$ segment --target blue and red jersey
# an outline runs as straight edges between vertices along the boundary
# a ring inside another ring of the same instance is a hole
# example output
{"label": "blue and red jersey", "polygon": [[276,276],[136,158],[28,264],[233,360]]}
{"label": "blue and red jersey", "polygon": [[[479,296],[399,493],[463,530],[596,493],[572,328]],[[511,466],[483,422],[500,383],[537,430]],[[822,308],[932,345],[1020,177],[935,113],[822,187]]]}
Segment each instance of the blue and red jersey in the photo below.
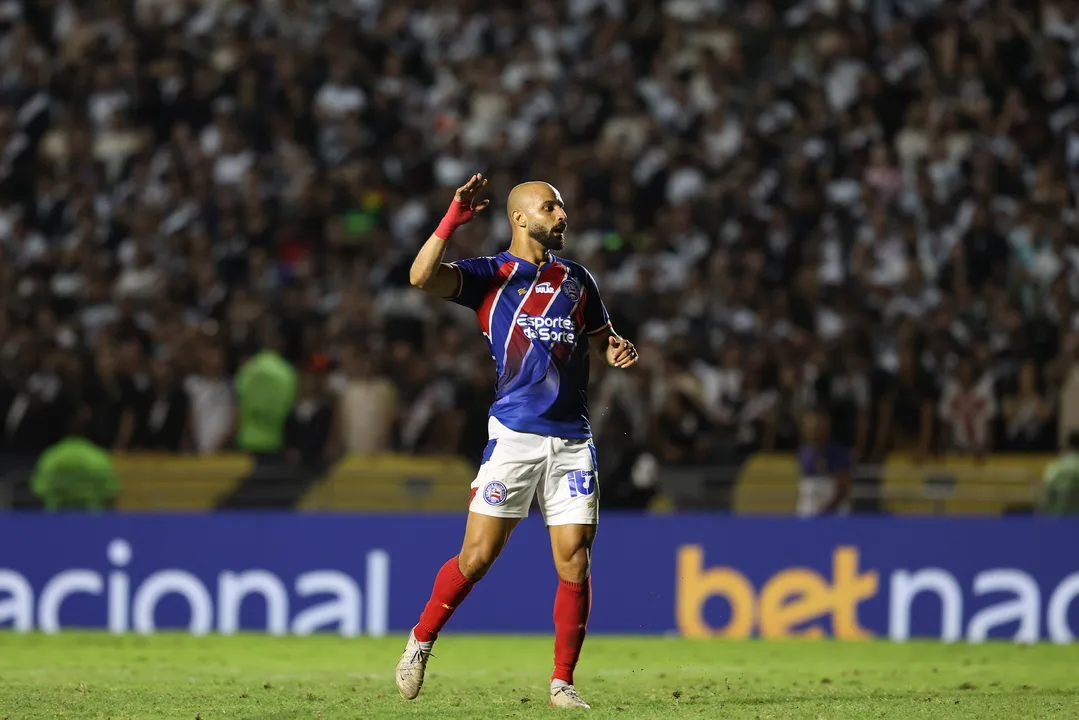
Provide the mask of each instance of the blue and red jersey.
{"label": "blue and red jersey", "polygon": [[833,478],[837,474],[849,472],[852,465],[851,449],[835,442],[829,442],[821,448],[811,445],[804,445],[797,454],[803,479]]}
{"label": "blue and red jersey", "polygon": [[607,329],[611,323],[595,282],[589,272],[579,264],[553,256],[541,267],[502,251],[498,256],[466,259],[451,264],[459,274],[458,291],[452,301],[475,310],[496,365],[496,397],[489,414],[512,430],[555,437],[581,439],[591,437],[587,400],[589,365],[587,336]]}

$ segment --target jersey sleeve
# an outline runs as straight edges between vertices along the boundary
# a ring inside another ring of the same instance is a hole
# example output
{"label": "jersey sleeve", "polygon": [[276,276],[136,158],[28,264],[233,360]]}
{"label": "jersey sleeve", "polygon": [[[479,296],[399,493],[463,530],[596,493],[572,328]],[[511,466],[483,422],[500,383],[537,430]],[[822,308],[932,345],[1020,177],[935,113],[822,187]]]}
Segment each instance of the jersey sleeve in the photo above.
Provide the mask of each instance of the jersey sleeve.
{"label": "jersey sleeve", "polygon": [[602,301],[597,283],[589,272],[584,271],[583,275],[584,291],[584,304],[583,313],[586,333],[590,335],[597,333],[611,326],[609,314]]}
{"label": "jersey sleeve", "polygon": [[450,263],[449,266],[455,270],[458,278],[456,292],[446,299],[476,311],[480,307],[493,279],[495,272],[494,264],[487,258],[469,258]]}

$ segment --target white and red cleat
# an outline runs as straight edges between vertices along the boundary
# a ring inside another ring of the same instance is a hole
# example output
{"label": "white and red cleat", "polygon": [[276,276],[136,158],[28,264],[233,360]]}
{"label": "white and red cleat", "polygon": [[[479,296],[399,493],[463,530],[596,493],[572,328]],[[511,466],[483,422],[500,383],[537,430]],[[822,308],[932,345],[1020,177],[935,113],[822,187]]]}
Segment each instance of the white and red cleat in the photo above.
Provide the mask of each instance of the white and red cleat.
{"label": "white and red cleat", "polygon": [[562,709],[591,709],[589,705],[579,696],[574,686],[558,680],[552,682],[550,689],[549,703],[551,707]]}
{"label": "white and red cleat", "polygon": [[409,635],[405,648],[397,664],[395,675],[396,684],[401,695],[409,700],[415,699],[419,694],[424,681],[425,671],[428,660],[432,655],[433,642],[421,642],[416,639],[413,630]]}

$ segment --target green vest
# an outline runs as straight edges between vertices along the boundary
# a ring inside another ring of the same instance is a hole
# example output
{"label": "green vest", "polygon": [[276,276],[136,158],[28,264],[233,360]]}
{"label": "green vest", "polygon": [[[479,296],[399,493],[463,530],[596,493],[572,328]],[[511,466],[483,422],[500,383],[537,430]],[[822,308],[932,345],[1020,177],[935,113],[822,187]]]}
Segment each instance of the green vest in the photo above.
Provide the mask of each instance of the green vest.
{"label": "green vest", "polygon": [[41,498],[49,510],[93,510],[106,508],[109,499],[117,493],[118,481],[111,457],[106,451],[84,438],[73,436],[64,439],[45,451],[37,462],[31,484],[34,493]]}
{"label": "green vest", "polygon": [[237,444],[239,449],[250,452],[279,452],[284,443],[284,427],[294,402],[297,384],[296,370],[277,353],[270,350],[264,350],[253,357],[240,368],[236,378],[236,390],[239,402]]}
{"label": "green vest", "polygon": [[1046,512],[1052,514],[1079,514],[1079,452],[1071,451],[1052,463],[1046,468],[1044,476],[1045,485],[1043,496],[1043,507]]}

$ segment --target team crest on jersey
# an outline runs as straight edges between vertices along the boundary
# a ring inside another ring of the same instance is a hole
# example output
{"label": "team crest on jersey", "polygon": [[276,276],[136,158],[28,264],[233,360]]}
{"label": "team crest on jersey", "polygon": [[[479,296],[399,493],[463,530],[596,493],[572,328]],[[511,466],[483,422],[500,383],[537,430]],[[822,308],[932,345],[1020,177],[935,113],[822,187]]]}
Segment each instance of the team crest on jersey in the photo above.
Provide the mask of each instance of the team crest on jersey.
{"label": "team crest on jersey", "polygon": [[490,481],[485,487],[483,493],[484,500],[490,505],[497,506],[505,503],[508,495],[507,487],[501,481]]}
{"label": "team crest on jersey", "polygon": [[576,281],[571,278],[567,277],[563,282],[561,286],[562,293],[572,302],[577,302],[580,296],[580,291]]}

